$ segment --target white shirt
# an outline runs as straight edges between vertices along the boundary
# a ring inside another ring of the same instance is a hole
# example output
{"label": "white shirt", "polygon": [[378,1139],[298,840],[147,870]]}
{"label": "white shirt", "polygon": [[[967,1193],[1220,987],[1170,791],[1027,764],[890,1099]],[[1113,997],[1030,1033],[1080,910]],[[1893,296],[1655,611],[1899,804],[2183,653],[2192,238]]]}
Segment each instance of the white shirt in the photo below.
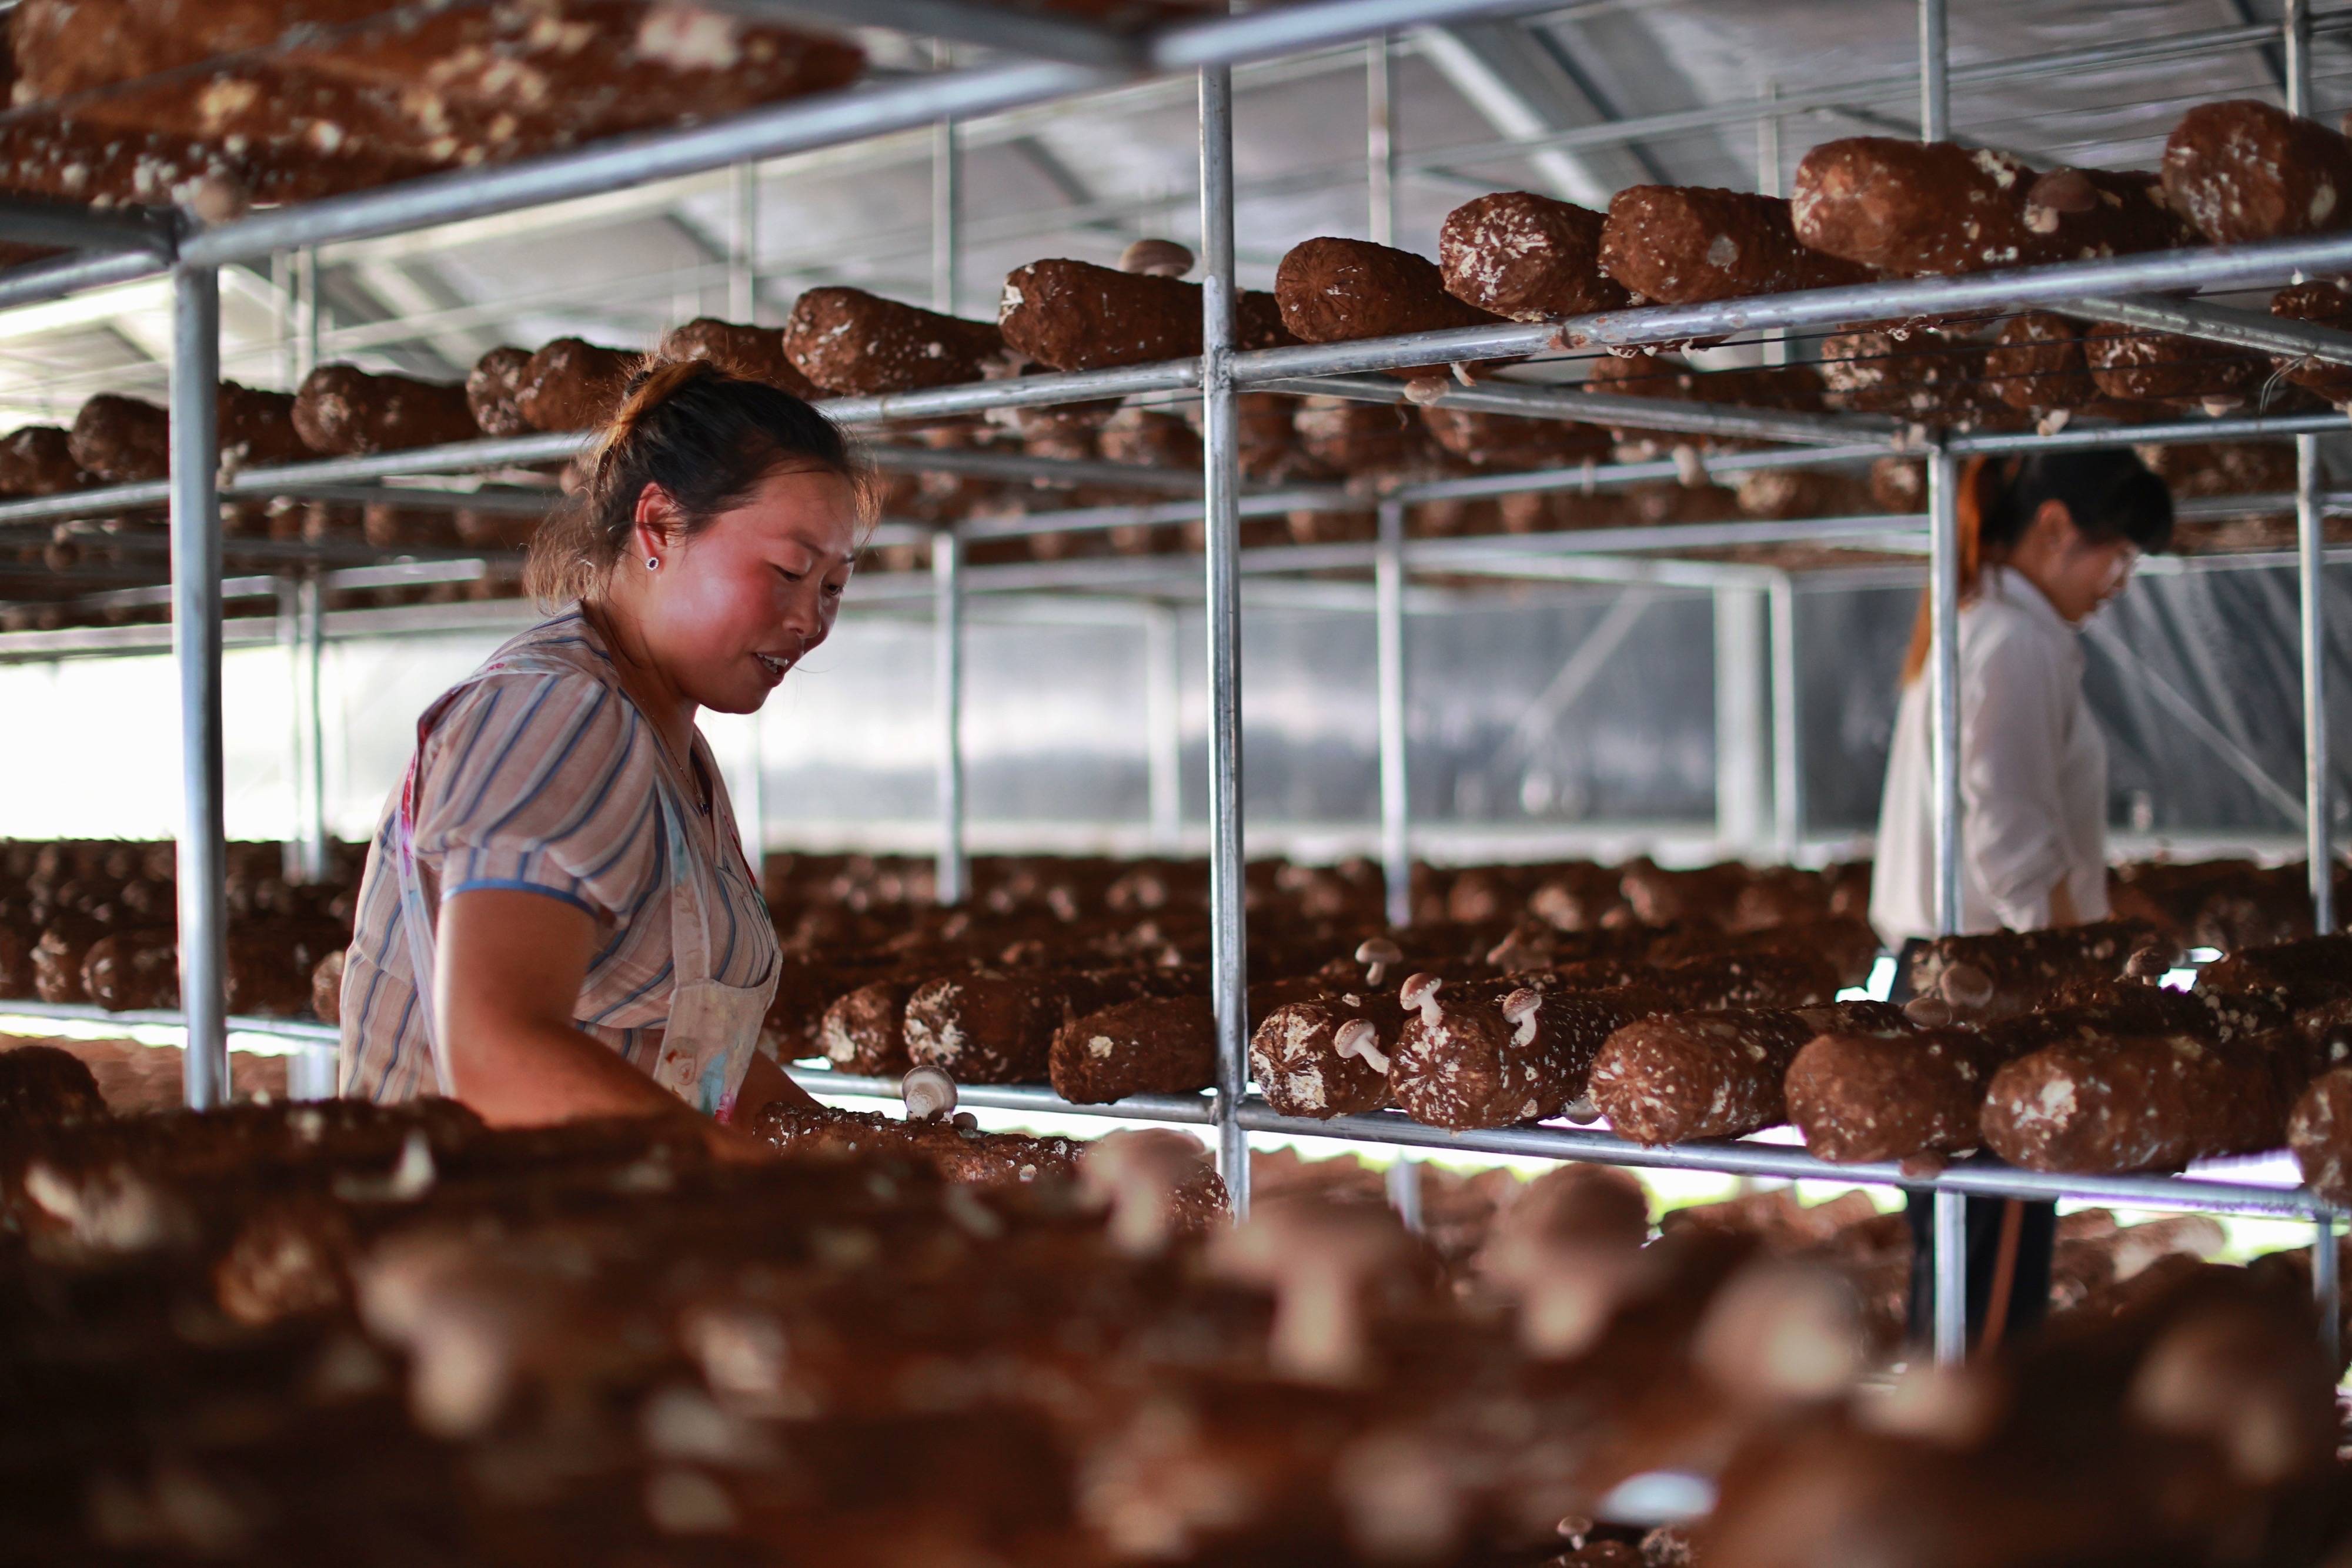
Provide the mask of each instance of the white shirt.
{"label": "white shirt", "polygon": [[[2106,915],[2105,831],[2107,758],[2105,742],[2083,695],[2084,656],[2076,632],[2027,579],[2009,568],[1988,567],[1977,594],[1959,615],[1961,933],[2048,926],[2052,892],[2063,880],[2078,917],[2087,922]],[[1931,674],[1924,673],[1901,696],[1882,803],[1870,915],[1881,937],[1891,944],[1937,935],[1934,841],[1936,808],[1930,744]]]}

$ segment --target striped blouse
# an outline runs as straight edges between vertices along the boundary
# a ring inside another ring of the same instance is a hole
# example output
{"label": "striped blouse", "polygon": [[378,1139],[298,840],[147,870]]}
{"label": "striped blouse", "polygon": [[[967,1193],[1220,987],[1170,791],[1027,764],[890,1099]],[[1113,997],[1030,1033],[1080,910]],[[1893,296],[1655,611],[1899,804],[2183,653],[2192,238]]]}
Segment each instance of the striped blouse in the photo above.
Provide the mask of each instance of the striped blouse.
{"label": "striped blouse", "polygon": [[[774,932],[740,841],[728,796],[706,741],[696,733],[689,775],[622,688],[604,641],[575,606],[505,643],[483,668],[522,653],[564,673],[508,671],[475,678],[446,706],[423,746],[416,792],[415,852],[427,906],[453,894],[484,888],[529,890],[574,904],[594,917],[600,936],[574,1015],[578,1026],[650,1072],[673,989],[670,871],[655,779],[667,777],[687,806],[688,856],[709,921],[715,979],[738,988],[764,985],[781,963]],[[393,792],[369,852],[341,990],[341,1093],[390,1101],[434,1092],[429,1040],[418,1011],[403,920],[396,843],[399,790]]]}

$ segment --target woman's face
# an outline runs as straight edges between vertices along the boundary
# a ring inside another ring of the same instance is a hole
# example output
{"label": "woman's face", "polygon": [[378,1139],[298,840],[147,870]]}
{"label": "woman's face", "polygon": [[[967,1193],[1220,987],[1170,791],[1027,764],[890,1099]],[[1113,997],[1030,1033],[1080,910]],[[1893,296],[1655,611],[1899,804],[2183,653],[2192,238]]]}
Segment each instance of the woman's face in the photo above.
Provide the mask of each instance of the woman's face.
{"label": "woman's face", "polygon": [[2124,590],[2140,556],[2138,548],[2126,539],[2093,541],[2075,525],[2063,503],[2045,501],[2009,563],[2030,579],[2067,622],[2080,624]]}
{"label": "woman's face", "polygon": [[849,482],[826,471],[772,472],[744,502],[691,535],[665,536],[659,524],[669,509],[660,492],[650,487],[638,513],[638,559],[620,564],[620,576],[635,580],[630,598],[646,650],[680,695],[700,707],[729,713],[756,712],[792,667],[828,636],[853,568],[858,522],[855,495]]}

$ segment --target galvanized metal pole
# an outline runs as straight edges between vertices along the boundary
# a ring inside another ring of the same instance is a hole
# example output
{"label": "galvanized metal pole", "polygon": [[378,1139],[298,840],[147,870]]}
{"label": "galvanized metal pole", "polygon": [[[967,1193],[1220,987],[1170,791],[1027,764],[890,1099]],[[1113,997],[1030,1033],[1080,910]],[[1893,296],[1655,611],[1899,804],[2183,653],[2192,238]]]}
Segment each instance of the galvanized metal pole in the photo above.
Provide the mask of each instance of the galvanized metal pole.
{"label": "galvanized metal pole", "polygon": [[180,690],[183,817],[177,848],[181,988],[187,1033],[184,1065],[185,1103],[203,1110],[225,1103],[229,1092],[225,999],[226,862],[223,759],[221,528],[216,491],[219,306],[217,272],[211,267],[182,267],[174,272],[173,354],[170,376],[170,456],[173,641]]}
{"label": "galvanized metal pole", "polygon": [[1205,578],[1213,1002],[1218,1029],[1217,1158],[1237,1218],[1246,1217],[1249,1198],[1248,1147],[1239,1113],[1248,1078],[1243,822],[1237,436],[1232,362],[1234,285],[1232,93],[1230,71],[1219,66],[1200,71],[1199,118],[1203,288],[1202,424],[1204,456]]}
{"label": "galvanized metal pole", "polygon": [[[1959,549],[1958,517],[1958,460],[1939,444],[1927,460],[1931,594],[1930,692],[1930,737],[1934,797],[1936,920],[1938,934],[1954,934],[1961,925],[1958,623]],[[1965,1199],[1960,1194],[1938,1190],[1933,1198],[1934,1351],[1939,1364],[1955,1364],[1967,1356]]]}
{"label": "galvanized metal pole", "polygon": [[1182,822],[1181,672],[1178,612],[1171,605],[1152,603],[1144,609],[1145,695],[1144,711],[1148,800],[1151,842],[1162,852],[1172,852],[1181,841]]}
{"label": "galvanized metal pole", "polygon": [[2285,0],[2282,20],[2286,108],[2291,114],[2308,117],[2313,114],[2312,14],[2309,0]]}
{"label": "galvanized metal pole", "polygon": [[1773,794],[1773,841],[1778,859],[1792,863],[1801,851],[1804,819],[1802,735],[1800,708],[1800,685],[1793,578],[1785,572],[1776,574],[1768,587],[1769,629]]}
{"label": "galvanized metal pole", "polygon": [[1391,925],[1403,926],[1412,923],[1409,769],[1404,604],[1404,506],[1390,499],[1377,507],[1378,538],[1374,565],[1381,848],[1387,919]]}
{"label": "galvanized metal pole", "polygon": [[1393,245],[1396,212],[1395,189],[1397,170],[1389,41],[1384,35],[1367,44],[1367,180],[1369,208],[1369,238],[1380,245]]}
{"label": "galvanized metal pole", "polygon": [[2323,477],[2316,435],[2296,435],[2297,477],[2296,501],[2304,727],[2305,730],[2306,844],[2315,931],[2327,934],[2336,927],[2333,904],[2332,796],[2330,775],[2330,738],[2326,707]]}
{"label": "galvanized metal pole", "polygon": [[2324,1212],[2315,1217],[2312,1271],[2315,1303],[2317,1310],[2321,1344],[2331,1368],[2336,1366],[2340,1352],[2340,1290],[2339,1263],[2334,1216]]}
{"label": "galvanized metal pole", "polygon": [[289,764],[294,811],[293,831],[286,843],[285,872],[289,881],[313,884],[325,879],[329,854],[324,791],[323,652],[324,590],[317,575],[279,580],[279,642],[288,653],[291,703]]}
{"label": "galvanized metal pole", "polygon": [[938,730],[936,795],[940,836],[935,870],[936,901],[942,906],[959,905],[967,898],[969,888],[964,834],[965,823],[963,758],[961,728],[963,664],[963,602],[961,540],[951,528],[941,528],[932,536],[931,553],[934,612],[933,623]]}
{"label": "galvanized metal pole", "polygon": [[757,884],[764,887],[764,870],[766,812],[765,765],[762,729],[764,711],[748,716],[745,730],[744,753],[732,801],[744,855],[753,872]]}
{"label": "galvanized metal pole", "polygon": [[1942,141],[1949,135],[1948,23],[1946,0],[1918,0],[1921,135],[1922,141]]}
{"label": "galvanized metal pole", "polygon": [[758,166],[749,161],[732,165],[732,219],[729,261],[729,319],[741,324],[756,324],[758,309],[758,273],[757,267],[759,204]]}
{"label": "galvanized metal pole", "polygon": [[[932,137],[931,243],[932,306],[935,310],[950,315],[957,313],[960,260],[960,233],[961,141],[955,120],[942,118],[934,123]],[[943,43],[936,46],[935,62],[940,70],[950,68],[949,47]]]}
{"label": "galvanized metal pole", "polygon": [[1385,1175],[1386,1194],[1391,1206],[1407,1229],[1416,1234],[1422,1233],[1424,1228],[1423,1193],[1422,1162],[1410,1152],[1400,1150],[1396,1154]]}
{"label": "galvanized metal pole", "polygon": [[1765,833],[1764,798],[1770,774],[1766,750],[1765,710],[1768,703],[1767,596],[1762,590],[1744,584],[1717,586],[1713,591],[1715,664],[1716,833],[1720,847],[1733,854],[1748,854],[1759,847]]}
{"label": "galvanized metal pole", "polygon": [[295,253],[295,323],[294,384],[298,383],[319,365],[322,327],[318,256],[315,247],[305,246]]}
{"label": "galvanized metal pole", "polygon": [[[1764,107],[1757,123],[1757,189],[1759,194],[1775,197],[1783,195],[1783,162],[1782,123],[1777,102],[1781,93],[1779,82],[1768,80],[1760,90]],[[1787,365],[1789,357],[1786,329],[1775,329],[1762,334],[1761,350],[1764,363],[1775,367]]]}

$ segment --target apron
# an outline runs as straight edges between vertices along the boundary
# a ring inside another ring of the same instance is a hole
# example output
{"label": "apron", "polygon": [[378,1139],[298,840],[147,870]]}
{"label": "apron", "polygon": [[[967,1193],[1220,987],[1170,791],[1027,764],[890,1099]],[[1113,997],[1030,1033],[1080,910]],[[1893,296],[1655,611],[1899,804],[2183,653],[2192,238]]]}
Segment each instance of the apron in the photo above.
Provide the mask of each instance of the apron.
{"label": "apron", "polygon": [[[652,1080],[668,1092],[722,1122],[729,1118],[781,973],[758,987],[733,987],[713,978],[709,911],[690,869],[685,805],[664,767],[655,770],[670,880],[673,992],[667,1026],[650,1032],[656,1049]],[[483,677],[524,671],[576,674],[574,667],[533,659],[528,653],[487,666],[437,699],[419,720],[416,748],[402,784],[394,836],[403,922],[414,974],[415,998],[441,1095],[455,1097],[448,1067],[432,1009],[436,945],[434,913],[426,907],[415,850],[416,789],[423,752],[435,725],[457,695]]]}

